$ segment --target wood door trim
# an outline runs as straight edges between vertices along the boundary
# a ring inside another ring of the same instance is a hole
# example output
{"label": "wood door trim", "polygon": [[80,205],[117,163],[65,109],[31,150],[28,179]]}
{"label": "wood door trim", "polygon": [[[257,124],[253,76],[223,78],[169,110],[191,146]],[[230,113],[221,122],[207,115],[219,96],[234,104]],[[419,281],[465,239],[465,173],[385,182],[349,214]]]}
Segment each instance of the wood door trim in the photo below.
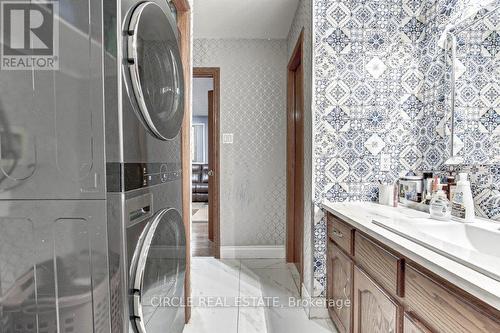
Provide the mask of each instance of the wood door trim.
{"label": "wood door trim", "polygon": [[221,175],[220,166],[220,67],[193,67],[193,78],[213,78],[213,97],[214,101],[213,116],[214,130],[212,131],[213,135],[213,147],[215,158],[214,165],[215,173],[213,177],[213,182],[215,185],[212,190],[209,187],[210,194],[209,203],[213,208],[213,219],[212,224],[214,239],[214,257],[218,259],[220,258],[220,173]]}
{"label": "wood door trim", "polygon": [[[213,168],[213,156],[210,155],[213,154],[214,140],[214,128],[216,125],[214,114],[214,90],[210,90],[208,93],[208,130],[208,168]],[[208,239],[213,242],[214,240],[214,235],[213,224],[215,219],[214,215],[214,211],[213,202],[211,204],[209,198],[209,204],[208,227]],[[214,177],[209,177],[209,181],[208,194],[210,199],[214,186]],[[212,255],[214,250],[213,248],[212,248]]]}
{"label": "wood door trim", "polygon": [[182,176],[182,207],[183,223],[185,228],[186,240],[186,254],[185,291],[185,322],[188,323],[191,317],[191,308],[188,301],[191,295],[190,272],[190,258],[191,254],[190,247],[190,241],[191,237],[190,233],[191,211],[191,176],[189,171],[191,167],[190,142],[191,120],[191,38],[191,10],[188,0],[171,0],[177,11],[177,25],[180,35],[180,52],[182,60],[184,80],[184,117],[181,129],[181,152]]}
{"label": "wood door trim", "polygon": [[[303,251],[303,239],[301,244],[295,244],[296,233],[302,234],[303,230],[296,230],[295,210],[296,194],[294,190],[297,180],[295,176],[295,169],[294,162],[296,158],[295,154],[296,146],[296,129],[295,104],[295,80],[296,70],[300,65],[301,71],[298,77],[304,78],[302,62],[304,35],[304,29],[302,29],[295,46],[287,66],[287,152],[286,167],[287,183],[286,216],[286,256],[287,262],[299,262],[300,272],[300,281],[302,284],[303,278],[303,256],[299,254],[299,258],[295,257],[296,247],[299,247],[301,252]],[[302,96],[302,113],[304,113],[304,97]],[[303,201],[304,198],[303,191],[301,196]],[[303,159],[301,159],[302,167],[303,170]],[[303,204],[302,206],[302,217],[303,215]],[[303,115],[299,118],[303,120]],[[304,90],[302,85],[302,94]],[[304,225],[302,220],[302,226]]]}

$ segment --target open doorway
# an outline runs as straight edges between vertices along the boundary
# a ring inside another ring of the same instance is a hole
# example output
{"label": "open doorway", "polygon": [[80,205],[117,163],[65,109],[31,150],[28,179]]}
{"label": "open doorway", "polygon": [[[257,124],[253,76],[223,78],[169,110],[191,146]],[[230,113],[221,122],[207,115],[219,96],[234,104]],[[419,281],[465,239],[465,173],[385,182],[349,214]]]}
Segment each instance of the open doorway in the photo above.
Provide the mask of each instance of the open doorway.
{"label": "open doorway", "polygon": [[300,275],[300,284],[303,280],[303,240],[304,218],[304,110],[304,76],[302,60],[303,44],[303,32],[302,30],[288,64],[287,71],[287,231],[286,252],[287,262],[295,264]]}
{"label": "open doorway", "polygon": [[192,183],[192,231],[191,244],[193,257],[220,257],[219,208],[219,101],[220,91],[219,68],[193,68],[193,105],[191,139]]}

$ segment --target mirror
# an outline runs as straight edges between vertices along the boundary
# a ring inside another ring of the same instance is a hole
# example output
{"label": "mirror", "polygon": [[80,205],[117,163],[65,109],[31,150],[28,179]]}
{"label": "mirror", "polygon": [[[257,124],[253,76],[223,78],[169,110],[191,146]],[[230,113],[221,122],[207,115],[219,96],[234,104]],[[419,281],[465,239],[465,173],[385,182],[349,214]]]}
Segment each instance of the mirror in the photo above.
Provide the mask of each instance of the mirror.
{"label": "mirror", "polygon": [[500,163],[500,14],[500,6],[485,8],[481,8],[475,13],[460,21],[446,31],[445,49],[446,69],[447,73],[445,87],[448,92],[446,103],[448,107],[451,127],[451,157],[446,164],[488,165]]}

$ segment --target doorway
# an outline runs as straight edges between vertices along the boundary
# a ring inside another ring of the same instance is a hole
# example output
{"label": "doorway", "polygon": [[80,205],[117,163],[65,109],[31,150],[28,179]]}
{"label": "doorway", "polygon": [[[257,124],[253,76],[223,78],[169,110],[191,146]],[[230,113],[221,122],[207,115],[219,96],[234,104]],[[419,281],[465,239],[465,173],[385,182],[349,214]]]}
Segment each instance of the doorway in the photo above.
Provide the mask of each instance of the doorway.
{"label": "doorway", "polygon": [[193,106],[191,140],[192,180],[192,231],[191,244],[193,257],[211,257],[220,258],[219,195],[219,177],[220,173],[219,166],[219,120],[220,98],[220,68],[203,68],[195,67],[193,71]]}
{"label": "doorway", "polygon": [[304,73],[302,60],[303,48],[303,30],[300,34],[288,64],[287,71],[287,185],[287,231],[286,254],[287,262],[295,264],[300,275],[300,282],[302,285],[303,277],[303,240],[304,218],[304,105]]}

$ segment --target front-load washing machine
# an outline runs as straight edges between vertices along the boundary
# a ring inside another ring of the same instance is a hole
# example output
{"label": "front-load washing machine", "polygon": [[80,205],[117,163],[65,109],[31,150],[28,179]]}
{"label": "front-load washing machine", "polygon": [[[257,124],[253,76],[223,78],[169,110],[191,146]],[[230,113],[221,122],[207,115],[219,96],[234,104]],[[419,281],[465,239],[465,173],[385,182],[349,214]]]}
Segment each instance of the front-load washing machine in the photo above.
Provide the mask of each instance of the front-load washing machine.
{"label": "front-load washing machine", "polygon": [[120,282],[111,280],[111,310],[112,332],[158,333],[162,332],[177,333],[182,332],[185,323],[184,292],[184,282],[186,266],[186,237],[181,213],[182,201],[179,194],[180,181],[173,181],[151,187],[138,189],[122,193],[113,193],[108,196],[108,216],[112,217],[108,222],[108,230],[115,231],[108,236],[109,247],[120,256],[110,255],[110,258],[118,258],[121,262],[110,263],[112,277],[116,274],[118,266],[123,268]]}

